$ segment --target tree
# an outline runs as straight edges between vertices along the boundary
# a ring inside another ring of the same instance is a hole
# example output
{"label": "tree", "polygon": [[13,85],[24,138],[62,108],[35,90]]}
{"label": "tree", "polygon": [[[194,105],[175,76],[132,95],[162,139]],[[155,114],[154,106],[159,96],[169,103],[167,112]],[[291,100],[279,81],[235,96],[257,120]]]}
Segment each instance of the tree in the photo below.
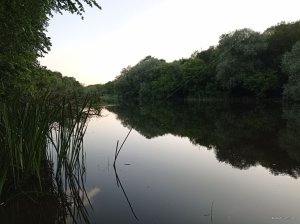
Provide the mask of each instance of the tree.
{"label": "tree", "polygon": [[213,46],[210,47],[206,50],[199,52],[197,51],[192,54],[191,58],[197,58],[202,60],[206,63],[214,63],[216,59],[218,52],[218,48]]}
{"label": "tree", "polygon": [[264,72],[258,72],[248,76],[246,76],[243,82],[243,86],[252,93],[255,97],[260,98],[264,98],[269,95],[270,96],[272,96],[277,89],[279,89],[279,85],[278,78],[275,72],[273,71],[269,71],[265,70]]}
{"label": "tree", "polygon": [[[297,67],[297,47],[290,53],[285,56],[285,60],[282,67],[280,66],[283,54],[291,49],[296,40],[300,40],[300,21],[293,23],[283,23],[268,29],[262,34],[246,28],[221,35],[219,45],[215,47],[211,47],[204,51],[195,51],[190,58],[182,59],[168,63],[148,56],[136,65],[129,69],[124,70],[122,75],[117,78],[115,87],[120,97],[126,98],[139,98],[146,102],[172,98],[192,98],[225,97],[229,96],[242,97],[265,98],[282,97],[283,87],[287,82],[289,75],[291,80],[284,88],[284,93],[286,98],[297,98],[298,90],[298,77],[295,72],[290,72],[291,68]],[[280,63],[277,62],[280,57]]]}
{"label": "tree", "polygon": [[208,82],[212,81],[209,79],[214,76],[206,72],[207,64],[202,60],[196,57],[188,59],[184,64],[183,62],[182,67],[183,77],[185,85],[185,90],[189,92],[189,97],[193,97],[200,96],[202,91],[203,92],[204,92],[208,83]]}
{"label": "tree", "polygon": [[267,54],[265,59],[269,66],[280,71],[280,66],[282,58],[282,55],[288,51],[290,51],[295,43],[300,39],[300,21],[296,21],[298,22],[287,23],[283,22],[271,27],[266,30],[263,34],[265,37],[268,44],[268,48],[266,54]]}
{"label": "tree", "polygon": [[133,98],[136,93],[132,90],[132,80],[130,75],[129,74],[132,68],[131,66],[126,67],[128,68],[123,68],[119,76],[117,76],[114,82],[115,84],[116,93],[119,99]]}
{"label": "tree", "polygon": [[284,54],[282,62],[282,68],[284,72],[288,75],[288,83],[284,86],[284,90],[283,95],[285,99],[296,101],[300,101],[300,41],[298,41],[293,47],[291,51]]}
{"label": "tree", "polygon": [[46,34],[46,29],[48,25],[49,18],[56,12],[62,13],[63,11],[67,11],[71,13],[75,13],[82,16],[84,11],[84,3],[90,6],[95,6],[100,9],[100,7],[95,0],[28,0],[24,1],[8,0],[2,0],[0,6],[0,82],[0,93],[4,94],[8,92],[12,93],[15,86],[25,81],[26,82],[31,79],[39,68],[37,58],[42,56],[50,50],[51,44],[50,39]]}
{"label": "tree", "polygon": [[52,0],[51,2],[50,0],[51,8],[51,9],[57,12],[62,13],[63,11],[67,11],[74,14],[74,13],[79,15],[82,16],[85,11],[84,4],[82,3],[84,3],[91,7],[95,6],[96,7],[99,9],[101,9],[101,7],[97,2],[96,0]]}
{"label": "tree", "polygon": [[154,80],[158,79],[159,75],[159,71],[160,65],[165,61],[149,56],[147,56],[135,65],[136,66],[126,68],[121,71],[121,75],[117,77],[115,81],[116,91],[117,94],[120,99],[126,99],[130,98],[133,99],[138,99],[147,92],[147,93],[151,92],[148,85],[145,85],[145,83],[149,84]]}
{"label": "tree", "polygon": [[288,78],[287,73],[283,72],[281,68],[281,64],[283,55],[287,52],[291,50],[293,46],[300,38],[300,21],[296,21],[298,22],[294,22],[288,23],[282,22],[278,24],[267,29],[263,34],[265,37],[268,44],[268,48],[264,55],[264,62],[267,67],[275,71],[281,85],[278,92],[281,94],[282,93],[283,85],[288,82]]}
{"label": "tree", "polygon": [[[265,68],[262,57],[267,48],[267,44],[264,37],[259,33],[246,28],[241,30],[238,30],[231,33],[222,35],[219,42],[219,48],[220,52],[219,61],[217,67],[217,79],[225,90],[226,89],[235,94],[242,95],[246,95],[265,96],[267,93],[272,91],[277,85],[277,79],[274,73]],[[272,79],[272,85],[263,82],[267,82]],[[257,86],[252,86],[253,84]]]}
{"label": "tree", "polygon": [[153,80],[151,84],[152,86],[152,95],[153,95],[152,99],[157,100],[158,100],[177,97],[182,98],[185,93],[185,86],[183,78],[181,62],[179,61],[173,61],[175,62],[167,63],[163,63],[160,65],[159,72],[159,76],[157,79]]}
{"label": "tree", "polygon": [[71,13],[75,13],[82,16],[84,9],[83,2],[90,6],[95,6],[100,9],[102,9],[95,0],[29,0],[20,2],[12,0],[2,0],[0,7],[0,53],[3,59],[4,56],[11,60],[17,57],[32,56],[34,60],[37,56],[41,56],[49,50],[51,45],[50,38],[46,36],[46,29],[48,25],[49,18],[53,15],[53,12],[57,12],[62,13],[63,11],[67,11]]}

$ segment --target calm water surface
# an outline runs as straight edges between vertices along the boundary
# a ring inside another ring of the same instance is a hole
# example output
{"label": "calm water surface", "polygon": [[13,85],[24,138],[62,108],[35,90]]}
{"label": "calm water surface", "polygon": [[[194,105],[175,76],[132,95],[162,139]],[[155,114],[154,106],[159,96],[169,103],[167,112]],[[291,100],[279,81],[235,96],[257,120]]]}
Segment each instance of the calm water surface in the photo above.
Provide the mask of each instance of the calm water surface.
{"label": "calm water surface", "polygon": [[[85,188],[88,193],[92,207],[88,207],[91,223],[146,223],[153,224],[158,223],[185,224],[214,223],[247,224],[300,223],[300,183],[299,179],[300,169],[300,108],[296,106],[238,104],[219,104],[208,103],[202,104],[168,105],[142,108],[137,106],[109,107],[102,111],[102,117],[91,117],[85,138],[86,164],[86,179]],[[116,170],[113,165],[117,140],[123,141],[132,126],[133,128],[116,161]],[[121,183],[117,184],[116,175]]]}

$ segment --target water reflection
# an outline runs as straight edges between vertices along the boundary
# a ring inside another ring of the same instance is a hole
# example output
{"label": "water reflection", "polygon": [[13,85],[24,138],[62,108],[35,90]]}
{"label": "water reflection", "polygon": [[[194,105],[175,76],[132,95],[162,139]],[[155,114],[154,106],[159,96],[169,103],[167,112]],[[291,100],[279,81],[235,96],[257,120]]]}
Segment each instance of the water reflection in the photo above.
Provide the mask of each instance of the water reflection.
{"label": "water reflection", "polygon": [[115,107],[110,107],[107,109],[117,114],[118,118],[124,126],[133,128],[148,139],[167,134],[171,134],[175,136],[186,137],[195,145],[200,145],[205,146],[209,149],[214,150],[218,160],[230,164],[234,167],[241,169],[247,169],[253,166],[260,165],[266,168],[274,175],[287,174],[297,179],[300,174],[300,141],[298,136],[300,136],[300,111],[298,105],[283,105],[276,103],[261,104],[245,103],[186,103],[185,104],[150,106],[138,107],[135,105],[130,105]]}
{"label": "water reflection", "polygon": [[84,184],[84,171],[83,164],[76,164],[76,170],[68,164],[68,168],[62,172],[54,173],[54,164],[50,161],[45,161],[45,166],[43,172],[42,184],[33,179],[20,189],[6,189],[3,191],[1,196],[2,202],[0,206],[0,211],[1,223],[82,223],[89,223],[89,216],[86,208],[91,205],[90,200],[101,191],[98,187],[90,191],[86,191]]}
{"label": "water reflection", "polygon": [[[83,139],[87,127],[86,123],[90,110],[86,108],[84,104],[80,106],[73,104],[63,102],[60,108],[54,112],[50,113],[48,108],[37,114],[40,108],[34,104],[29,104],[24,108],[19,108],[26,110],[26,115],[10,119],[5,116],[7,114],[5,110],[1,111],[2,123],[0,136],[2,149],[0,159],[1,172],[0,173],[0,211],[1,223],[89,223],[89,215],[87,209],[90,204],[89,197],[94,196],[100,191],[98,187],[89,192],[85,188],[85,179],[86,175],[85,162],[85,154],[83,150]],[[10,141],[4,136],[14,136],[9,133],[17,134],[18,138],[12,139],[21,141],[17,145],[15,141]],[[6,163],[10,158],[13,162],[15,158],[20,158],[21,164],[19,167],[17,163]],[[25,134],[37,131],[40,135],[29,136]],[[38,120],[42,115],[46,117],[45,120]],[[10,147],[12,142],[18,147]],[[31,122],[36,125],[32,129]],[[18,130],[24,128],[19,134]],[[13,172],[7,172],[10,168]],[[7,126],[2,125],[6,122]],[[32,167],[36,169],[29,169]]]}
{"label": "water reflection", "polygon": [[136,220],[139,220],[136,214],[128,196],[126,192],[124,187],[123,186],[122,182],[119,177],[117,169],[117,159],[119,155],[120,151],[121,153],[122,148],[130,134],[132,130],[132,128],[131,128],[126,136],[124,140],[120,146],[119,148],[119,139],[117,142],[115,153],[114,161],[113,166],[114,171],[116,179],[117,186],[120,187],[124,195],[132,213]]}

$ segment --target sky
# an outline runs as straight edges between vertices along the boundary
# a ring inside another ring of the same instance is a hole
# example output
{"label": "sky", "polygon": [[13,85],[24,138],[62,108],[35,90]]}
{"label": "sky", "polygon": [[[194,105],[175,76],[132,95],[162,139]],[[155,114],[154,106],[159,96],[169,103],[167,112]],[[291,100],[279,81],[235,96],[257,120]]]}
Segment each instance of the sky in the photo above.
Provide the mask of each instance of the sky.
{"label": "sky", "polygon": [[120,74],[121,70],[129,65],[133,66],[148,55],[168,61],[172,61],[189,57],[196,50],[201,51],[218,44],[220,35],[242,28],[250,28],[256,31],[262,32],[269,27],[283,21],[290,22],[300,20],[300,0],[295,0],[184,0],[99,0],[102,10],[86,7],[83,21],[79,16],[66,13],[62,15],[56,14],[49,20],[48,35],[51,39],[52,44],[51,51],[44,57],[39,59],[41,64],[54,71],[59,71],[65,76],[73,76],[82,84],[87,85],[105,83],[112,80]]}

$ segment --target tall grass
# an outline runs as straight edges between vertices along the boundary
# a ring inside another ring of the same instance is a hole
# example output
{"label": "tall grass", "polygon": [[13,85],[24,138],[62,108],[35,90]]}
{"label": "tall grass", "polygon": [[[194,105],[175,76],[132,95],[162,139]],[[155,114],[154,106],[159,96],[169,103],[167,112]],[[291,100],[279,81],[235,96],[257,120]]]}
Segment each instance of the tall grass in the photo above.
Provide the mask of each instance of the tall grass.
{"label": "tall grass", "polygon": [[63,99],[58,116],[58,121],[53,123],[48,138],[50,142],[48,150],[48,156],[53,161],[55,161],[55,172],[54,177],[57,191],[59,195],[59,203],[67,210],[62,214],[65,219],[69,214],[74,222],[77,220],[87,223],[89,222],[86,208],[84,202],[88,197],[84,188],[85,170],[85,155],[83,149],[83,138],[85,134],[87,126],[86,123],[90,112],[91,106],[87,105],[87,101],[81,102],[79,105],[78,101],[68,102]]}
{"label": "tall grass", "polygon": [[[32,192],[39,192],[55,195],[56,198],[57,208],[61,208],[60,215],[64,221],[69,214],[76,220],[81,218],[86,222],[88,222],[87,212],[82,201],[86,195],[84,187],[84,175],[85,171],[84,164],[83,139],[87,126],[86,124],[90,108],[87,100],[79,100],[76,98],[68,99],[64,98],[53,101],[47,96],[36,99],[25,100],[26,102],[19,101],[11,102],[0,102],[0,204],[13,200],[20,192],[28,196]],[[76,213],[74,208],[78,208]]]}
{"label": "tall grass", "polygon": [[43,100],[38,101],[34,100],[25,103],[16,101],[14,102],[0,102],[0,125],[1,163],[1,168],[3,168],[2,178],[0,184],[0,191],[1,191],[5,183],[12,184],[15,189],[34,176],[40,180],[40,172],[41,162],[46,159],[47,138],[47,134],[49,131],[49,126],[55,117],[56,110],[49,108],[44,98]]}

